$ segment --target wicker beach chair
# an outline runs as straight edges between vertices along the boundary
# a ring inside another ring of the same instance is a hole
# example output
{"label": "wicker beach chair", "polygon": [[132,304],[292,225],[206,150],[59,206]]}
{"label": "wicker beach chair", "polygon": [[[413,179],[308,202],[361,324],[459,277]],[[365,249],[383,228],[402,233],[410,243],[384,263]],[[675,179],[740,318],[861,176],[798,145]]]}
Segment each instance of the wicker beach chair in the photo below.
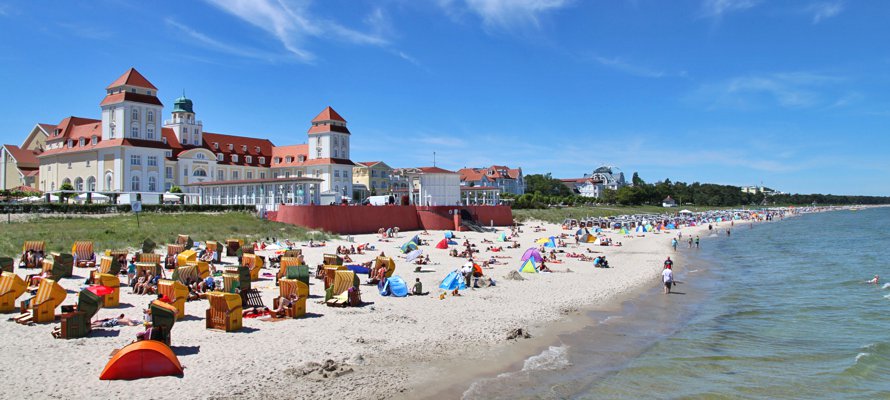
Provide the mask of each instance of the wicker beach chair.
{"label": "wicker beach chair", "polygon": [[52,335],[57,338],[69,339],[86,337],[92,331],[91,321],[100,308],[102,299],[94,293],[87,289],[83,289],[78,296],[78,304],[71,306],[62,306],[61,325]]}
{"label": "wicker beach chair", "polygon": [[104,286],[112,289],[112,292],[101,296],[102,300],[102,306],[110,308],[119,306],[120,290],[120,277],[116,274],[106,274],[100,273],[95,275],[95,284],[99,286]]}
{"label": "wicker beach chair", "polygon": [[206,247],[206,251],[215,251],[215,256],[213,262],[217,263],[221,263],[221,247],[218,241],[206,241],[205,243]]}
{"label": "wicker beach chair", "polygon": [[276,280],[280,280],[286,276],[287,267],[304,265],[305,263],[302,256],[295,257],[281,256],[279,263],[279,270],[276,276]]}
{"label": "wicker beach chair", "polygon": [[226,239],[225,243],[226,247],[226,256],[239,256],[238,251],[243,247],[244,243],[242,239]]}
{"label": "wicker beach chair", "polygon": [[207,295],[209,307],[206,311],[206,329],[222,330],[226,332],[236,331],[242,329],[242,300],[239,295],[230,293],[212,292]]}
{"label": "wicker beach chair", "polygon": [[279,296],[273,300],[273,309],[278,310],[281,298],[288,298],[292,295],[296,295],[297,299],[290,306],[285,309],[285,315],[289,318],[299,318],[305,316],[306,312],[306,301],[308,297],[309,286],[298,280],[285,278],[280,281],[279,292]]}
{"label": "wicker beach chair", "polygon": [[189,290],[187,286],[181,282],[176,280],[162,279],[158,281],[158,294],[169,299],[167,303],[173,306],[177,311],[177,319],[182,319],[185,315],[185,304],[189,295]]}
{"label": "wicker beach chair", "polygon": [[343,262],[343,258],[338,255],[332,254],[324,254],[323,263],[325,265],[343,265],[344,261]]}
{"label": "wicker beach chair", "polygon": [[176,240],[176,244],[183,245],[185,249],[190,249],[194,246],[194,242],[193,241],[190,237],[189,235],[185,235],[179,234]]}
{"label": "wicker beach chair", "polygon": [[57,282],[51,279],[42,279],[39,284],[36,295],[21,302],[20,309],[22,315],[16,319],[16,321],[25,324],[32,322],[38,323],[51,322],[55,319],[55,309],[65,300],[67,293],[63,287]]}
{"label": "wicker beach chair", "polygon": [[359,287],[360,281],[358,277],[353,271],[345,270],[336,270],[334,273],[334,279],[332,285],[326,289],[325,302],[328,306],[337,306],[356,305],[361,302],[359,295]]}
{"label": "wicker beach chair", "polygon": [[96,256],[94,252],[93,241],[76,241],[72,247],[72,252],[74,256],[74,260],[77,267],[94,267],[96,262]]}
{"label": "wicker beach chair", "polygon": [[151,335],[151,339],[161,341],[168,345],[171,343],[171,332],[177,318],[177,309],[172,305],[158,300],[154,300],[150,303],[149,308],[151,315],[151,328],[153,331]]}
{"label": "wicker beach chair", "polygon": [[16,274],[11,272],[3,271],[0,277],[0,312],[5,313],[11,312],[15,310],[15,300],[23,294],[27,289],[27,283],[20,277]]}
{"label": "wicker beach chair", "polygon": [[27,262],[26,257],[27,250],[31,250],[37,252],[45,252],[46,245],[44,241],[25,241],[23,245],[22,254],[21,260],[25,268],[36,268],[40,266],[35,264]]}
{"label": "wicker beach chair", "polygon": [[252,282],[259,280],[259,275],[264,263],[263,258],[258,255],[254,254],[244,254],[242,257],[242,265],[249,268]]}
{"label": "wicker beach chair", "polygon": [[389,257],[376,257],[373,270],[377,270],[382,267],[385,267],[386,269],[385,277],[388,278],[392,276],[395,270],[396,265],[393,259]]}
{"label": "wicker beach chair", "polygon": [[14,272],[15,262],[13,258],[9,257],[0,257],[0,271],[6,272],[10,272],[10,273]]}

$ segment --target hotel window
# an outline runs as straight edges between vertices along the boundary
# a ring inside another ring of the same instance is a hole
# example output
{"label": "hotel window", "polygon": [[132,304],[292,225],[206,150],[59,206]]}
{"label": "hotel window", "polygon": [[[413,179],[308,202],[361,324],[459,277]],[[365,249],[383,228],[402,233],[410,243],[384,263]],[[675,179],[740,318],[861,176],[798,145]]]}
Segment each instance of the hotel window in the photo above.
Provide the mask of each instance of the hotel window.
{"label": "hotel window", "polygon": [[289,171],[285,171],[284,174],[284,178],[288,178],[290,177],[290,173]]}
{"label": "hotel window", "polygon": [[165,156],[168,157],[172,157],[172,152],[173,151],[169,150],[165,152]]}
{"label": "hotel window", "polygon": [[265,157],[259,157],[259,163],[261,164],[265,164]]}
{"label": "hotel window", "polygon": [[139,136],[139,130],[138,126],[133,126],[131,129],[132,136],[138,138]]}
{"label": "hotel window", "polygon": [[172,179],[173,177],[173,168],[168,166],[168,167],[165,168],[165,178],[168,179]]}
{"label": "hotel window", "polygon": [[131,165],[141,165],[141,156],[139,155],[131,155]]}
{"label": "hotel window", "polygon": [[141,191],[140,180],[138,176],[133,176],[131,180],[131,191]]}
{"label": "hotel window", "polygon": [[74,147],[73,146],[73,140],[69,139],[67,143],[67,147],[70,148]]}
{"label": "hotel window", "polygon": [[340,176],[340,171],[338,170],[334,170],[334,176],[337,178],[341,177]]}
{"label": "hotel window", "polygon": [[[187,177],[188,176],[188,172],[187,169],[184,169],[183,172],[184,174],[183,175]],[[196,177],[197,175],[197,170],[195,173]]]}
{"label": "hotel window", "polygon": [[165,144],[167,144],[167,139],[166,137],[162,137],[162,142]]}
{"label": "hotel window", "polygon": [[97,135],[96,137],[95,135],[91,137],[91,145],[96,145],[98,140]]}
{"label": "hotel window", "polygon": [[285,159],[287,163],[291,163],[293,160],[294,159],[290,156],[287,156],[289,157],[285,157],[287,158]]}
{"label": "hotel window", "polygon": [[132,118],[134,120],[138,120],[138,110],[134,108],[132,111],[131,119]]}
{"label": "hotel window", "polygon": [[148,191],[153,192],[157,191],[157,189],[156,178],[152,176],[148,178]]}
{"label": "hotel window", "polygon": [[193,140],[194,145],[199,146],[201,144],[200,141],[200,140],[196,133],[196,136],[194,138],[194,142]]}
{"label": "hotel window", "polygon": [[231,176],[232,176],[232,180],[238,180],[239,178],[239,172],[237,171],[232,171]]}
{"label": "hotel window", "polygon": [[249,164],[252,163],[252,157],[250,156],[245,156],[245,163]]}
{"label": "hotel window", "polygon": [[183,136],[187,135],[189,132],[189,131],[188,127],[184,127],[182,128],[183,132],[181,133],[185,134]]}
{"label": "hotel window", "polygon": [[86,142],[86,140],[85,138],[81,138],[79,139],[79,143],[78,145],[82,147],[85,146]]}
{"label": "hotel window", "polygon": [[232,155],[231,158],[233,163],[237,163],[238,161],[238,155]]}
{"label": "hotel window", "polygon": [[149,126],[148,128],[147,126],[146,137],[148,139],[154,139],[154,132],[153,127]]}
{"label": "hotel window", "polygon": [[259,146],[255,146],[255,151],[256,153],[260,153],[261,149]]}
{"label": "hotel window", "polygon": [[297,177],[302,177],[303,174],[302,171],[297,171]]}
{"label": "hotel window", "polygon": [[242,150],[243,152],[247,152],[247,147],[249,146],[245,145],[242,145]]}
{"label": "hotel window", "polygon": [[156,156],[148,156],[147,161],[147,165],[150,166],[156,166],[158,165]]}
{"label": "hotel window", "polygon": [[222,170],[218,170],[218,174],[217,180],[222,181],[224,180],[225,172]]}
{"label": "hotel window", "polygon": [[261,180],[262,179],[265,179],[266,174],[264,173],[266,172],[260,172],[259,176]]}
{"label": "hotel window", "polygon": [[298,156],[299,163],[300,162],[304,162],[306,158],[305,156],[302,155]]}
{"label": "hotel window", "polygon": [[253,179],[253,172],[251,171],[247,171],[246,174],[246,179]]}
{"label": "hotel window", "polygon": [[218,155],[217,153],[217,161],[223,161],[224,159],[224,155],[223,153],[219,153]]}
{"label": "hotel window", "polygon": [[115,108],[113,107],[109,109],[110,113],[110,121],[115,121]]}
{"label": "hotel window", "polygon": [[218,151],[219,147],[219,143],[215,142],[213,144],[214,149],[217,149]]}
{"label": "hotel window", "polygon": [[165,191],[168,192],[172,189],[172,182],[169,182],[165,183]]}
{"label": "hotel window", "polygon": [[[147,114],[147,120],[150,122],[154,121],[153,120],[153,111],[148,111]],[[150,90],[149,93],[150,95]]]}
{"label": "hotel window", "polygon": [[229,151],[233,151],[234,150],[234,146],[233,144],[229,144],[228,147]]}
{"label": "hotel window", "polygon": [[334,149],[334,158],[339,158],[339,151],[338,149]]}
{"label": "hotel window", "polygon": [[200,153],[196,154],[195,158],[200,160],[204,160],[205,159],[205,155],[203,153]]}
{"label": "hotel window", "polygon": [[90,167],[90,160],[86,160],[86,167]]}

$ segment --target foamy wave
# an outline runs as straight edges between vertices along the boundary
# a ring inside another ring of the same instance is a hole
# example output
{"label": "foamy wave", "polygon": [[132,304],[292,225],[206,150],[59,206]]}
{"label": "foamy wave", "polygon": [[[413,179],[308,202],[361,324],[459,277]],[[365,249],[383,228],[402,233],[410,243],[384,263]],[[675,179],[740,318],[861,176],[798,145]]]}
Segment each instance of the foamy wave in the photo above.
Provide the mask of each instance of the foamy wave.
{"label": "foamy wave", "polygon": [[890,283],[885,283],[882,287],[883,289],[887,289],[890,288]]}
{"label": "foamy wave", "polygon": [[688,273],[695,273],[699,271],[699,269],[696,269],[688,271]]}
{"label": "foamy wave", "polygon": [[541,370],[555,370],[564,368],[570,365],[567,354],[567,346],[550,346],[549,348],[538,355],[530,357],[525,360],[522,371]]}
{"label": "foamy wave", "polygon": [[871,353],[865,352],[860,352],[855,358],[855,363],[858,363],[861,358],[871,355]]}
{"label": "foamy wave", "polygon": [[622,318],[622,316],[614,315],[612,316],[608,316],[600,321],[600,324],[606,324],[610,322],[614,319],[618,319]]}
{"label": "foamy wave", "polygon": [[885,298],[890,299],[890,294],[883,296]]}

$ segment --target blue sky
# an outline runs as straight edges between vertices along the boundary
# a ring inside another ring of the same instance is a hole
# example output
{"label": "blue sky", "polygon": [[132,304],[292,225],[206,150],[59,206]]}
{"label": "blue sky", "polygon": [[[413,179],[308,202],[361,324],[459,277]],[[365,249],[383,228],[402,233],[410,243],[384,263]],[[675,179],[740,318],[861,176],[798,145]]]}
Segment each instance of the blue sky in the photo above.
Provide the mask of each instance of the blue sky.
{"label": "blue sky", "polygon": [[789,192],[890,195],[890,4],[884,1],[637,0],[633,1],[529,0],[352,0],[150,1],[101,0],[86,2],[0,1],[0,134],[4,143],[19,144],[35,122],[55,123],[67,116],[98,117],[104,87],[132,65],[156,85],[168,114],[173,100],[185,89],[207,131],[269,138],[277,145],[304,143],[310,119],[329,104],[348,120],[353,134],[353,161],[382,160],[395,167],[431,165],[434,150],[440,167],[453,168],[499,164],[522,167],[525,173],[551,172],[558,177],[577,177],[603,164],[616,165],[628,175],[637,170],[646,181],[667,179],[744,185],[761,183]]}

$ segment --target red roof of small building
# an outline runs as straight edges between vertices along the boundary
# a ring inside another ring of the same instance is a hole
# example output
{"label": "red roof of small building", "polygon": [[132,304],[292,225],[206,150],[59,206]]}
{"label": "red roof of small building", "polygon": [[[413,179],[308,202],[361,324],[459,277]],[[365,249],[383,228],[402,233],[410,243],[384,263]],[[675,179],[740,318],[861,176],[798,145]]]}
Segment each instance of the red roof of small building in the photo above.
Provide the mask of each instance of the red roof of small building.
{"label": "red roof of small building", "polygon": [[346,120],[335,111],[332,107],[328,106],[311,121],[313,123],[325,121],[335,121],[346,122]]}
{"label": "red roof of small building", "polygon": [[152,84],[140,73],[135,68],[131,68],[109,85],[106,89],[110,89],[125,85],[156,90],[158,89]]}
{"label": "red roof of small building", "polygon": [[[228,165],[261,166],[267,167],[271,165],[274,146],[272,142],[267,139],[263,139],[240,136],[220,134],[206,132],[203,134],[204,146],[205,148],[215,153],[224,153],[223,161],[218,161],[218,163]],[[232,159],[232,155],[238,155],[238,161],[233,163]],[[247,164],[245,156],[251,156],[251,162]],[[259,157],[264,157],[264,163],[260,164]],[[218,144],[218,150],[214,144]],[[228,149],[231,143],[232,149]]]}
{"label": "red roof of small building", "polygon": [[52,131],[56,129],[56,125],[51,124],[39,123],[38,124],[42,129],[48,133],[52,134]]}
{"label": "red roof of small building", "polygon": [[39,165],[39,162],[37,158],[37,153],[29,150],[22,149],[15,145],[7,144],[3,146],[5,146],[7,150],[12,156],[16,161],[17,165]]}
{"label": "red roof of small building", "polygon": [[420,167],[416,169],[425,174],[456,174],[456,172],[447,170],[437,167]]}
{"label": "red roof of small building", "polygon": [[382,161],[372,161],[368,162],[356,162],[357,165],[361,165],[367,167],[373,167],[377,165],[378,164],[382,163]]}

